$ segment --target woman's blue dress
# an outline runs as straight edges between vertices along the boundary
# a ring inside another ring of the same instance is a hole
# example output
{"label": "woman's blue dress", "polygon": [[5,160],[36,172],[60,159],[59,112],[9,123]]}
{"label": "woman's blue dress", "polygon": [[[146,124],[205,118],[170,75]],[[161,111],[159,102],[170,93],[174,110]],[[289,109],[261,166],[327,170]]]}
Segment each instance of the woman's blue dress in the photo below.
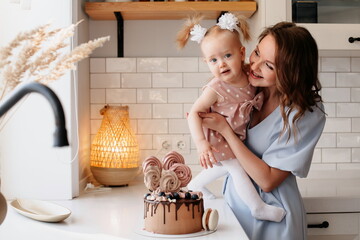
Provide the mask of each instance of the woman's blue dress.
{"label": "woman's blue dress", "polygon": [[[262,199],[268,204],[281,207],[285,209],[286,215],[280,223],[260,220],[253,218],[248,208],[237,195],[231,176],[228,176],[225,181],[223,191],[224,197],[247,234],[250,240],[266,240],[270,239],[283,240],[302,240],[307,239],[307,231],[306,214],[301,196],[297,185],[296,176],[302,178],[307,176],[310,167],[314,149],[322,133],[325,123],[325,115],[323,111],[323,105],[319,102],[318,107],[313,108],[313,112],[307,112],[297,123],[297,136],[295,140],[293,133],[288,141],[288,130],[279,138],[283,126],[283,122],[279,107],[271,113],[268,117],[258,124],[248,130],[246,142],[247,147],[255,154],[273,168],[277,168],[292,173],[275,189],[271,192],[267,193],[261,190],[254,181],[253,183]],[[289,123],[291,123],[295,113],[291,113]]]}

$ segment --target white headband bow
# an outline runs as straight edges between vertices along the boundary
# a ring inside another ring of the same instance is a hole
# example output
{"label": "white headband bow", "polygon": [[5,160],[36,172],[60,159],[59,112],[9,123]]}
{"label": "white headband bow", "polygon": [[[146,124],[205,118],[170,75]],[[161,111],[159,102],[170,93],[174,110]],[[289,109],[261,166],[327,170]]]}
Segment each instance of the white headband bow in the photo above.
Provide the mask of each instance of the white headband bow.
{"label": "white headband bow", "polygon": [[[237,17],[231,13],[225,13],[220,17],[218,22],[216,25],[220,27],[222,29],[226,29],[232,32],[233,32],[234,29],[240,33],[240,30],[237,25],[239,23]],[[191,29],[190,33],[191,37],[190,40],[195,41],[199,44],[203,39],[207,31],[207,29],[202,27],[198,24],[197,24]]]}

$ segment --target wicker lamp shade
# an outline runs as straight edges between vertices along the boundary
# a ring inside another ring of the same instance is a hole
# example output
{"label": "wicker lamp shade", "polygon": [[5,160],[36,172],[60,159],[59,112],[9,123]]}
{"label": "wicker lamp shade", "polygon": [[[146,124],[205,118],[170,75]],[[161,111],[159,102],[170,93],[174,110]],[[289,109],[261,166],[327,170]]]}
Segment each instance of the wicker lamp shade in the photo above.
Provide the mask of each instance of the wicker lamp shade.
{"label": "wicker lamp shade", "polygon": [[91,170],[96,180],[102,184],[112,186],[127,185],[137,174],[139,170],[139,150],[137,140],[130,126],[128,106],[111,106],[107,105],[99,111],[103,116],[102,122],[97,134],[94,138],[91,147],[90,162]]}

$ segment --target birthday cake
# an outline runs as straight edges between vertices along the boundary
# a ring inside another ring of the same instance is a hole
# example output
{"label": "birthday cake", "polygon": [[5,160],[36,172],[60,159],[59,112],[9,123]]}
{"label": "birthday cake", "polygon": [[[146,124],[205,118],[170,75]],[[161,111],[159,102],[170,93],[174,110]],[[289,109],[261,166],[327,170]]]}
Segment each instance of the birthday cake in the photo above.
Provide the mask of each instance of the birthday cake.
{"label": "birthday cake", "polygon": [[144,197],[144,228],[146,231],[158,234],[186,234],[199,232],[203,230],[203,225],[204,205],[201,192],[193,192],[186,189],[187,184],[189,183],[192,177],[191,170],[185,163],[183,156],[178,153],[173,151],[166,154],[162,161],[152,155],[143,162],[144,182],[149,191]]}

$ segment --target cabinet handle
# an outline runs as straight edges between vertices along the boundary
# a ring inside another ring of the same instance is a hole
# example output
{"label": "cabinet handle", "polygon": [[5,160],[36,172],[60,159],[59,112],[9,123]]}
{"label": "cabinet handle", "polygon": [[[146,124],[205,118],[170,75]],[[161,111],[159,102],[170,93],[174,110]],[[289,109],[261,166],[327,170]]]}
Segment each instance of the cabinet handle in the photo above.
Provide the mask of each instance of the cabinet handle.
{"label": "cabinet handle", "polygon": [[328,228],[329,226],[329,222],[325,221],[321,222],[323,223],[317,224],[308,224],[308,226],[306,227],[311,228]]}
{"label": "cabinet handle", "polygon": [[349,37],[348,41],[351,43],[354,43],[356,41],[360,41],[360,37]]}

